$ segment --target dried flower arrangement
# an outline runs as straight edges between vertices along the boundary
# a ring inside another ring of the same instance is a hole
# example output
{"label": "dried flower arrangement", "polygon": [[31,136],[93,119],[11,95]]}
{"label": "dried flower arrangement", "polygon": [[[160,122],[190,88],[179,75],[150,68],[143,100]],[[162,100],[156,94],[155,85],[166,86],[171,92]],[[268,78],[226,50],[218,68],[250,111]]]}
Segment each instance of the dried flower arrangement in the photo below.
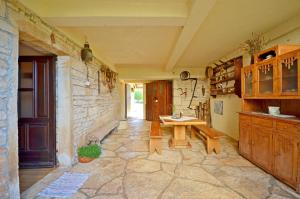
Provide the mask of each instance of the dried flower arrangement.
{"label": "dried flower arrangement", "polygon": [[264,37],[263,37],[262,33],[253,33],[252,31],[252,38],[247,40],[241,44],[241,49],[246,52],[250,54],[249,55],[253,56],[256,53],[260,51],[267,42],[266,42]]}

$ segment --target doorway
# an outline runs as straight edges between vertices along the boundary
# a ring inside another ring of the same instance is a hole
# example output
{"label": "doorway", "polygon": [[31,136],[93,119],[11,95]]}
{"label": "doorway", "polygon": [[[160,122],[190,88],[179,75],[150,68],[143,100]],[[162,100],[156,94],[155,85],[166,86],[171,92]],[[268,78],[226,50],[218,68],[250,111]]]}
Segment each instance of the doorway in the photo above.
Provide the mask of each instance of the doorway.
{"label": "doorway", "polygon": [[56,56],[50,54],[42,50],[30,47],[30,45],[20,43],[19,48],[19,52],[18,97],[18,117],[19,151],[19,171],[20,189],[21,193],[26,190],[56,168],[56,164],[56,101],[56,73],[55,69],[56,61]]}
{"label": "doorway", "polygon": [[55,151],[56,147],[55,122],[55,57],[51,56],[21,56],[19,59],[19,78],[18,101],[18,117],[19,139],[19,164],[20,168],[31,168],[54,167],[56,163]]}
{"label": "doorway", "polygon": [[127,97],[127,116],[131,118],[142,119],[144,119],[144,84],[140,83],[130,83],[128,84],[127,85],[127,93],[126,91]]}

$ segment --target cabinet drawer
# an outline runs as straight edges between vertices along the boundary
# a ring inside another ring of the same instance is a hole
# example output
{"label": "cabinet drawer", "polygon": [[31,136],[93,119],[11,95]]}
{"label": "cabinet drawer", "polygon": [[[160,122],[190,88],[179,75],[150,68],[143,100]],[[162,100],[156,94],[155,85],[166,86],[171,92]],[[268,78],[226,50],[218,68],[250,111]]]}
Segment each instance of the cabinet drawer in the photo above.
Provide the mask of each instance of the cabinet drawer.
{"label": "cabinet drawer", "polygon": [[271,128],[273,127],[273,120],[271,119],[261,118],[257,117],[253,117],[252,119],[252,123],[255,125],[260,126]]}
{"label": "cabinet drawer", "polygon": [[240,117],[240,125],[251,125],[251,116],[244,115],[240,115],[239,119]]}
{"label": "cabinet drawer", "polygon": [[279,133],[281,133],[293,136],[300,137],[300,130],[299,126],[298,126],[295,124],[285,123],[287,122],[276,121],[276,130],[281,132]]}

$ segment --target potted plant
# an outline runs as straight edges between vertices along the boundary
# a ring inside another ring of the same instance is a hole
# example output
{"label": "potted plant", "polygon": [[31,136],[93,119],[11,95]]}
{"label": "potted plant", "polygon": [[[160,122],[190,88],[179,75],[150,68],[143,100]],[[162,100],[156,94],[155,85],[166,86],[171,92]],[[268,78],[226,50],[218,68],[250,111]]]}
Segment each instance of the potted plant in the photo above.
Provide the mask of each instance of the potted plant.
{"label": "potted plant", "polygon": [[89,145],[78,148],[78,159],[80,163],[86,163],[90,162],[95,159],[99,157],[101,153],[101,149],[99,145],[95,144],[91,144],[93,145]]}

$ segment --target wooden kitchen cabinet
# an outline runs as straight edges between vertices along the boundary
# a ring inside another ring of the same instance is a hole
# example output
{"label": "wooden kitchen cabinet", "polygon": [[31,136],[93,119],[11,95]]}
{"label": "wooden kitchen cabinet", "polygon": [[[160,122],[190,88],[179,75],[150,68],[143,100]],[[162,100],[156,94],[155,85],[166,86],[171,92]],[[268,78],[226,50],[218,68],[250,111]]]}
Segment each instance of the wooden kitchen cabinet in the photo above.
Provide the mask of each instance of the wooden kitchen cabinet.
{"label": "wooden kitchen cabinet", "polygon": [[[300,66],[299,62],[300,56],[300,45],[278,45],[255,54],[254,64],[243,68],[241,73],[242,93],[242,111],[240,114],[240,128],[239,151],[240,154],[255,164],[293,188],[300,193]],[[277,116],[272,116],[268,114],[268,107],[275,106],[280,108],[281,115]]]}
{"label": "wooden kitchen cabinet", "polygon": [[253,125],[252,128],[252,160],[256,163],[261,167],[268,171],[272,171],[272,155],[273,157],[272,150],[272,129],[264,127]]}
{"label": "wooden kitchen cabinet", "polygon": [[298,192],[300,191],[300,118],[288,119],[284,119],[252,112],[240,112],[240,128],[239,151],[241,155],[249,160],[269,173],[273,175],[283,182],[289,185]]}
{"label": "wooden kitchen cabinet", "polygon": [[299,62],[300,54],[300,45],[279,45],[262,51],[255,55],[255,64],[242,68],[241,78],[242,88],[242,96],[249,99],[258,98],[262,99],[266,98],[273,99],[286,99],[287,96],[290,99],[300,99],[300,66]]}
{"label": "wooden kitchen cabinet", "polygon": [[255,71],[257,79],[256,86],[256,92],[257,96],[270,96],[275,95],[276,91],[276,81],[277,67],[276,60],[277,59],[273,58],[272,59],[259,63],[255,66]]}
{"label": "wooden kitchen cabinet", "polygon": [[242,79],[241,77],[242,86],[241,91],[242,89],[242,96],[245,97],[250,97],[254,96],[254,85],[255,83],[253,69],[254,71],[254,67],[255,66],[252,65],[242,68]]}
{"label": "wooden kitchen cabinet", "polygon": [[299,139],[298,141],[293,139],[288,135],[279,132],[274,135],[274,175],[283,180],[287,183],[293,186],[296,186],[297,182],[297,173],[299,157],[298,158],[299,150]]}
{"label": "wooden kitchen cabinet", "polygon": [[251,147],[252,143],[251,136],[251,117],[246,116],[242,115],[240,115],[240,126],[239,147],[239,152],[244,156],[248,158],[252,157],[251,156]]}
{"label": "wooden kitchen cabinet", "polygon": [[298,49],[297,51],[293,51],[289,53],[279,56],[278,61],[278,84],[277,86],[279,90],[280,95],[285,96],[291,95],[290,96],[300,95],[300,66],[299,62],[300,52]]}
{"label": "wooden kitchen cabinet", "polygon": [[239,144],[240,142],[239,149],[240,153],[247,157],[251,157],[251,147],[252,143],[251,136],[251,127],[249,126],[244,125],[240,125],[240,131]]}

